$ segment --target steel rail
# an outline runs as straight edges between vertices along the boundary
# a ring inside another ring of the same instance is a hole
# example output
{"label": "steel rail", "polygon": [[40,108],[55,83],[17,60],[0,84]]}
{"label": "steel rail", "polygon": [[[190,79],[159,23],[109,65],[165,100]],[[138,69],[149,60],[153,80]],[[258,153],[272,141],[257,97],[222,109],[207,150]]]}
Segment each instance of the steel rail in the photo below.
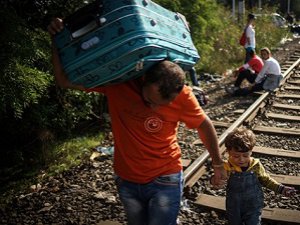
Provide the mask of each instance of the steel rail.
{"label": "steel rail", "polygon": [[[218,142],[219,146],[223,145],[224,142],[227,135],[242,124],[263,102],[268,96],[271,92],[267,92],[263,94],[248,108],[234,123],[219,137]],[[187,183],[200,167],[202,167],[209,157],[209,153],[206,149],[189,167],[184,170],[184,177]],[[289,76],[288,76],[291,72],[300,62],[300,58],[290,67],[284,72],[282,81],[280,83],[279,88],[285,83]]]}

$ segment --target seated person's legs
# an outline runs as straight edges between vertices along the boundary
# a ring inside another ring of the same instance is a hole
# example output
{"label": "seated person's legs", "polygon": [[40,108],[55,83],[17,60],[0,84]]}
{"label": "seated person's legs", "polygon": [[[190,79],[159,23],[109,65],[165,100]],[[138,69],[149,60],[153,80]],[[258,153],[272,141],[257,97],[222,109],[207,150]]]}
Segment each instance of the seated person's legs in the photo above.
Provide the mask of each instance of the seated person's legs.
{"label": "seated person's legs", "polygon": [[[233,94],[237,91],[239,90],[241,85],[245,78],[249,83],[254,83],[255,79],[257,75],[253,73],[251,73],[251,71],[247,69],[240,72],[238,72],[237,78],[234,84],[234,87],[232,88],[226,88],[226,91],[231,94]],[[245,93],[244,92],[243,89],[241,92]],[[248,91],[246,90],[244,91],[248,93]],[[245,95],[247,94],[242,94]]]}
{"label": "seated person's legs", "polygon": [[[251,83],[253,83],[255,79],[254,73],[253,75],[250,70],[244,70],[240,72],[239,72],[238,76],[234,84],[235,87],[240,87],[244,79],[246,79]],[[254,80],[253,78],[254,76]]]}
{"label": "seated person's legs", "polygon": [[256,91],[260,91],[263,90],[263,83],[265,82],[263,82],[255,84],[251,89],[247,88],[249,87],[241,88],[233,92],[233,95],[236,96],[245,96]]}

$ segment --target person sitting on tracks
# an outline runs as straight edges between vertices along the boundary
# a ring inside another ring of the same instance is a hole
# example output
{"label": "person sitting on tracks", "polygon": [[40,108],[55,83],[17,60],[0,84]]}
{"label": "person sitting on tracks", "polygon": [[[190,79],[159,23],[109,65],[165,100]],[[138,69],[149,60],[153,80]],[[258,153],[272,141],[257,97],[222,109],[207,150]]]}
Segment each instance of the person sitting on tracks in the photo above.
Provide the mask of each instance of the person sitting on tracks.
{"label": "person sitting on tracks", "polygon": [[233,74],[236,79],[233,87],[230,87],[226,88],[226,90],[229,94],[233,94],[236,92],[235,91],[239,90],[241,85],[245,78],[249,83],[254,83],[256,78],[257,78],[258,73],[262,70],[264,64],[262,59],[257,55],[254,49],[250,49],[252,50],[249,50],[249,54],[251,57],[249,61],[245,64],[239,68],[234,71]]}
{"label": "person sitting on tracks", "polygon": [[228,219],[230,225],[251,224],[260,224],[262,209],[264,205],[262,186],[286,196],[290,196],[296,193],[296,190],[292,187],[286,186],[278,182],[272,178],[270,176],[265,170],[259,159],[251,157],[253,148],[254,148],[256,142],[254,133],[250,130],[244,127],[240,127],[229,133],[225,139],[225,146],[229,156],[227,161],[224,162],[224,167],[227,172],[228,170],[228,178],[226,190],[226,212]]}
{"label": "person sitting on tracks", "polygon": [[254,92],[264,90],[269,91],[273,91],[279,86],[280,82],[283,77],[281,73],[281,70],[280,65],[276,59],[272,57],[271,52],[267,47],[265,47],[260,50],[261,56],[264,62],[263,68],[261,70],[258,74],[253,83],[248,87],[238,89],[232,92],[232,95],[237,96],[244,96]]}
{"label": "person sitting on tracks", "polygon": [[[164,224],[175,225],[179,213],[184,181],[180,147],[177,138],[177,133],[179,122],[185,123],[187,127],[196,129],[204,145],[208,150],[215,168],[215,184],[223,184],[226,177],[225,169],[219,166],[223,162],[220,154],[216,131],[211,121],[200,106],[190,87],[185,85],[185,74],[179,65],[166,60],[159,62],[147,71],[144,76],[133,80],[118,84],[98,87],[87,89],[82,86],[71,83],[63,70],[56,47],[53,44],[53,52],[52,59],[55,77],[57,85],[63,88],[79,89],[88,92],[97,92],[105,94],[107,98],[114,140],[114,171],[116,175],[116,184],[120,199],[124,206],[128,224],[146,224],[159,225]],[[47,28],[51,37],[63,29],[63,21],[56,17]]]}

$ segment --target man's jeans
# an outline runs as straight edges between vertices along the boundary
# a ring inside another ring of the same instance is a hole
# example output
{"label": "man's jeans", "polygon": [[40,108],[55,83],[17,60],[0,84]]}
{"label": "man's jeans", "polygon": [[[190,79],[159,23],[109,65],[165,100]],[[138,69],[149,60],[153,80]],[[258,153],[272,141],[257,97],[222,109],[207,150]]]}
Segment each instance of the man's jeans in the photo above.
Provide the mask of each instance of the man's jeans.
{"label": "man's jeans", "polygon": [[255,51],[255,49],[256,48],[249,47],[245,48],[246,51],[246,55],[244,63],[246,64],[251,58],[250,51],[253,50]]}
{"label": "man's jeans", "polygon": [[183,187],[183,173],[179,171],[179,173],[161,176],[151,182],[144,184],[139,184],[123,180],[123,179],[117,176],[116,178],[116,182],[120,198],[126,212],[128,223],[130,225],[176,225],[177,217],[180,209],[180,205]]}

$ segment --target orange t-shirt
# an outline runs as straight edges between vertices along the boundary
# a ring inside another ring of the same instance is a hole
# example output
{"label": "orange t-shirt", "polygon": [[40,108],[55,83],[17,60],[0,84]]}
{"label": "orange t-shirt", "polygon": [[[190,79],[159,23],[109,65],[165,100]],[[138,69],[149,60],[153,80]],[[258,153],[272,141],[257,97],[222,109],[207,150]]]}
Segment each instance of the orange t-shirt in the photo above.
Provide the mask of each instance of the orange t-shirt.
{"label": "orange t-shirt", "polygon": [[143,102],[141,91],[141,85],[138,80],[133,80],[125,83],[104,87],[88,89],[87,91],[94,91],[103,93],[107,96],[112,128],[114,139],[114,167],[115,173],[123,179],[141,184],[150,182],[155,178],[159,176],[178,172],[182,169],[180,148],[177,142],[177,132],[179,121],[183,122],[190,128],[197,128],[205,120],[206,116],[192,92],[191,87],[185,86],[178,96],[169,105],[163,106],[159,106],[153,110]]}

